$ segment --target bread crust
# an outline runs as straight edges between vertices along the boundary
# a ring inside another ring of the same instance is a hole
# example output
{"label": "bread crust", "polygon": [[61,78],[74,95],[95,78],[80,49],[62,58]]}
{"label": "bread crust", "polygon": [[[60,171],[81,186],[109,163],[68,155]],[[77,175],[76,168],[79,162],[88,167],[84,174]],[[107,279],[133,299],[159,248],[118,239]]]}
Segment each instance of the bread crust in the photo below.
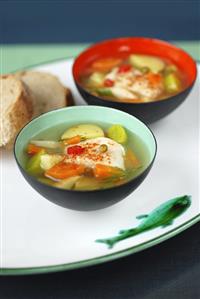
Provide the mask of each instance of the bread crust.
{"label": "bread crust", "polygon": [[[5,115],[0,115],[1,119],[0,136],[0,147],[5,147],[8,149],[12,148],[15,138],[20,129],[29,121],[33,118],[41,114],[55,109],[74,105],[74,100],[71,92],[69,88],[63,86],[58,77],[48,73],[39,72],[35,71],[22,71],[17,73],[13,74],[4,75],[0,76],[0,80],[11,80],[10,84],[11,86],[14,79],[16,83],[12,85],[17,86],[18,98],[15,98],[11,106]],[[3,101],[3,91],[2,93],[2,103]],[[16,90],[12,91],[15,92]]]}
{"label": "bread crust", "polygon": [[[52,74],[46,72],[32,71],[22,71],[16,73],[15,76],[21,80],[22,80],[25,85],[30,89],[33,96],[34,102],[33,100],[34,117],[46,112],[56,109],[68,106],[74,105],[74,100],[71,92],[69,88],[65,87],[60,81],[58,77]],[[57,98],[57,104],[56,101],[56,96]]]}
{"label": "bread crust", "polygon": [[[18,81],[14,81],[17,83],[20,90],[19,94],[18,94],[17,98],[14,99],[9,108],[3,116],[3,114],[2,108],[1,111],[2,112],[1,119],[1,125],[0,132],[1,130],[0,142],[0,146],[2,146],[6,148],[7,149],[11,149],[12,147],[17,134],[22,127],[31,119],[33,111],[32,100],[31,94],[29,92],[25,86],[22,82],[11,75],[6,75],[8,76],[0,76],[0,80],[16,80]],[[3,106],[4,105],[3,98],[3,92],[2,94],[1,105]]]}
{"label": "bread crust", "polygon": [[74,100],[71,90],[69,88],[65,88],[66,94],[66,106],[74,106]]}

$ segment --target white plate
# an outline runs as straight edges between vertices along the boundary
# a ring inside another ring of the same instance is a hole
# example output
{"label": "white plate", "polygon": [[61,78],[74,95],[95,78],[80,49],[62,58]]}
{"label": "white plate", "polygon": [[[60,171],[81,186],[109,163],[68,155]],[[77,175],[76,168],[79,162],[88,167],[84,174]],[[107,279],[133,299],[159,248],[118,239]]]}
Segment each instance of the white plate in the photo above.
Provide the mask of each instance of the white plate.
{"label": "white plate", "polygon": [[[139,188],[124,200],[109,208],[94,212],[78,212],[65,209],[50,203],[31,188],[21,175],[14,160],[13,155],[3,152],[1,163],[1,261],[2,274],[23,274],[47,272],[76,268],[99,263],[114,259],[139,251],[156,244],[173,236],[200,220],[200,206],[198,190],[199,168],[198,161],[199,147],[199,81],[194,87],[186,101],[174,112],[162,120],[150,125],[158,141],[158,152],[154,166],[149,175]],[[135,216],[148,213],[167,200],[185,194],[192,195],[192,203],[185,213],[175,219],[172,225],[162,228],[157,228],[125,240],[117,244],[112,249],[108,249],[106,245],[94,242],[98,239],[116,235],[120,230],[137,226],[139,222]],[[71,70],[73,60],[66,60],[38,66],[31,69],[49,72],[58,76],[65,85],[71,88],[77,104],[85,104],[74,85]]]}

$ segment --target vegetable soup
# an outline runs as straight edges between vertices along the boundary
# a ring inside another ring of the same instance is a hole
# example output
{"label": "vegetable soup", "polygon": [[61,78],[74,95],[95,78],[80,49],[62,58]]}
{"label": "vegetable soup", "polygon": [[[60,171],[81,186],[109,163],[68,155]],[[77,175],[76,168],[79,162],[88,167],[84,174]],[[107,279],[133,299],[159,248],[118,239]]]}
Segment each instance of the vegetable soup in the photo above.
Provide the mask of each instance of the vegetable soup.
{"label": "vegetable soup", "polygon": [[134,54],[132,54],[124,59],[111,57],[94,60],[93,62],[89,64],[80,78],[80,82],[83,87],[92,94],[103,98],[109,100],[124,102],[141,103],[155,101],[168,98],[181,92],[185,87],[186,82],[184,76],[179,68],[169,60],[161,58],[157,56]]}
{"label": "vegetable soup", "polygon": [[74,124],[70,126],[63,124],[41,132],[32,139],[28,144],[26,150],[26,169],[28,173],[35,177],[40,181],[44,183],[58,188],[83,191],[86,190],[96,190],[109,188],[123,184],[142,173],[149,163],[150,157],[147,147],[139,137],[120,125],[116,124],[112,125],[106,124],[92,124]]}

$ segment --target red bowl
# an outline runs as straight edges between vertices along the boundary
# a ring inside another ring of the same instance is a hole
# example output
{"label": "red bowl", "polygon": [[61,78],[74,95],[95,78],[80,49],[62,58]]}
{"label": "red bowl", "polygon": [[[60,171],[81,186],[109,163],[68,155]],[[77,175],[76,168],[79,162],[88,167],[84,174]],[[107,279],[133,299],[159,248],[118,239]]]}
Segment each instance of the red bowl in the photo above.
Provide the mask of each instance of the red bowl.
{"label": "red bowl", "polygon": [[[191,56],[181,49],[167,42],[161,40],[141,37],[126,37],[124,38],[118,38],[104,41],[96,44],[83,51],[75,60],[73,67],[73,74],[74,80],[79,91],[88,104],[106,106],[120,109],[133,115],[148,123],[158,120],[170,113],[186,99],[197,77],[197,69],[195,61],[193,60]],[[168,59],[178,66],[185,78],[185,89],[178,94],[170,97],[164,100],[158,100],[153,102],[139,103],[135,103],[117,102],[113,100],[106,100],[98,96],[94,96],[84,89],[80,82],[80,77],[84,74],[86,69],[94,60],[109,57],[116,57],[125,58],[132,53],[152,55],[158,56],[165,59]]]}

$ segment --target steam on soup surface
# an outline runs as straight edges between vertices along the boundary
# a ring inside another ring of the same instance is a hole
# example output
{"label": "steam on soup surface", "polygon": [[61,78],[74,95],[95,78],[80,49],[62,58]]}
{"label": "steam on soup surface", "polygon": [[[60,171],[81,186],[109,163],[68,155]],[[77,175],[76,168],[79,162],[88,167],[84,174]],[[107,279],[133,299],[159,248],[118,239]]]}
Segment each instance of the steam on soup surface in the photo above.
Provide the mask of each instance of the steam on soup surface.
{"label": "steam on soup surface", "polygon": [[176,65],[169,61],[156,56],[132,54],[125,59],[117,58],[111,58],[113,57],[99,59],[94,61],[85,69],[84,74],[81,75],[80,82],[84,88],[94,95],[99,96],[105,99],[123,102],[131,102],[136,103],[149,102],[167,98],[177,94],[183,90],[185,85],[185,81],[183,75]]}
{"label": "steam on soup surface", "polygon": [[60,188],[78,190],[95,190],[108,188],[123,184],[140,174],[147,166],[149,162],[149,152],[145,145],[139,137],[119,125],[113,125],[79,124],[66,128],[66,124],[63,124],[44,131],[33,138],[26,147],[26,169],[28,173],[34,176],[41,182]]}

